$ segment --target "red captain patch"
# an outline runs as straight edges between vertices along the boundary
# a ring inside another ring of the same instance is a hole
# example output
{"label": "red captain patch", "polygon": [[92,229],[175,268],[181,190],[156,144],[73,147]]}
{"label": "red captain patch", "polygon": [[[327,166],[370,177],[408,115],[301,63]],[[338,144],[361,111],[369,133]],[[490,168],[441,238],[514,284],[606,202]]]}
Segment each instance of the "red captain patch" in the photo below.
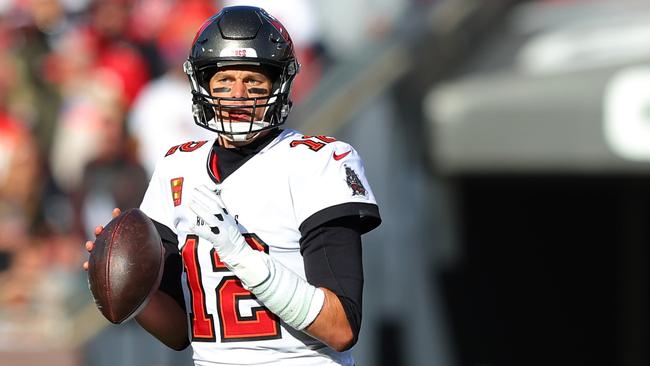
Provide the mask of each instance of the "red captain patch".
{"label": "red captain patch", "polygon": [[171,181],[171,187],[172,197],[174,204],[174,206],[178,206],[181,204],[182,200],[182,189],[184,178],[182,177],[178,177],[180,178],[173,178]]}

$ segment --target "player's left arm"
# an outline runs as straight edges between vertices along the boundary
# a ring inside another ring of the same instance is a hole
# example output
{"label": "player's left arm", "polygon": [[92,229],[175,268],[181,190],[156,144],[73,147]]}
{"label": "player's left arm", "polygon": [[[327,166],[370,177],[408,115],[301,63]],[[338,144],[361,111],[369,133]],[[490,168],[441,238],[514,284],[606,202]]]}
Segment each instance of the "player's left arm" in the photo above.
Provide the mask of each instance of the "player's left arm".
{"label": "player's left arm", "polygon": [[[361,238],[362,230],[361,220],[358,216],[350,215],[331,220],[315,227],[308,225],[313,221],[309,220],[301,226],[302,238],[300,242],[307,281],[322,290],[325,295],[325,300],[318,315],[314,320],[304,331],[339,351],[352,347],[357,341],[361,325],[363,285],[362,252]],[[327,209],[323,211],[335,215],[342,210],[340,206],[333,209]],[[356,204],[347,204],[347,211],[353,212]]]}
{"label": "player's left arm", "polygon": [[318,315],[310,325],[305,330],[306,333],[319,340],[338,352],[344,351],[352,347],[356,342],[357,338],[347,318],[340,300],[337,295],[327,288],[321,287],[319,288],[325,295],[323,305]]}
{"label": "player's left arm", "polygon": [[306,329],[307,333],[340,351],[350,348],[356,343],[361,326],[363,283],[362,250],[361,235],[377,227],[381,221],[377,204],[366,177],[362,159],[353,147],[341,141],[334,141],[314,153],[303,149],[305,165],[292,179],[292,194],[296,216],[301,223],[299,229],[301,234],[300,245],[307,282],[316,287],[325,294],[325,300],[318,315]]}

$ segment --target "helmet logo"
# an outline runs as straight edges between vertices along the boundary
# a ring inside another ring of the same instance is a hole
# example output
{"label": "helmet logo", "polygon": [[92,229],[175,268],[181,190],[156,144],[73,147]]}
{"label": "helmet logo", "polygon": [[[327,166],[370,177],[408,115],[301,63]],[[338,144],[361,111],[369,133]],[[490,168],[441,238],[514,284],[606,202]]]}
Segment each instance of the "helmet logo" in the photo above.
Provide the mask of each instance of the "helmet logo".
{"label": "helmet logo", "polygon": [[367,192],[361,181],[356,173],[353,169],[346,165],[344,165],[346,174],[346,182],[349,187],[352,191],[352,195],[355,196],[359,195],[360,196],[366,196]]}
{"label": "helmet logo", "polygon": [[257,53],[255,49],[251,48],[236,48],[228,47],[230,48],[225,48],[220,51],[220,57],[253,57],[253,58],[257,57]]}

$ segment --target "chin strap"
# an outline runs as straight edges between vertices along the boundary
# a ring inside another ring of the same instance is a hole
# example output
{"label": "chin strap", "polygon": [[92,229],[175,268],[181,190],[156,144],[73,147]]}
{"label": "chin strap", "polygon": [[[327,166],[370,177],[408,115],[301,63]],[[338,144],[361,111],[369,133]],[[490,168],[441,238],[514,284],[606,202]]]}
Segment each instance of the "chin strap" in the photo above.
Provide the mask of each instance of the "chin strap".
{"label": "chin strap", "polygon": [[[260,134],[260,130],[269,126],[271,122],[261,121],[254,121],[252,122],[223,122],[224,132],[220,132],[219,135],[228,140],[235,142],[242,142],[252,140]],[[251,123],[253,128],[251,133],[246,134],[251,128]],[[221,127],[221,123],[215,123],[215,126]]]}
{"label": "chin strap", "polygon": [[245,142],[253,140],[261,133],[259,132],[253,132],[255,133],[247,134],[241,134],[233,135],[225,133],[218,133],[219,136],[230,142]]}

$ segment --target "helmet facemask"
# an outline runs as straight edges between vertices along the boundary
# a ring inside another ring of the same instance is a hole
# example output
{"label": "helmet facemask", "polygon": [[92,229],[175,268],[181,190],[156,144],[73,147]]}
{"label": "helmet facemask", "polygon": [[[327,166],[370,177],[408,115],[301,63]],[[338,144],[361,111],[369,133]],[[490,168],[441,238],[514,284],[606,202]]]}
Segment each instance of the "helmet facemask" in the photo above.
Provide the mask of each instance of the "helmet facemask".
{"label": "helmet facemask", "polygon": [[[227,140],[238,142],[253,140],[260,132],[274,128],[283,123],[288,115],[292,104],[289,98],[290,87],[298,67],[293,67],[282,69],[274,67],[264,67],[265,73],[271,80],[271,91],[269,95],[243,98],[223,97],[213,96],[210,92],[210,78],[222,67],[245,65],[260,66],[260,63],[240,62],[226,62],[216,67],[210,66],[196,68],[188,59],[184,65],[184,69],[190,80],[192,90],[193,112],[195,122],[200,126],[218,133]],[[238,118],[232,118],[235,114]]]}

